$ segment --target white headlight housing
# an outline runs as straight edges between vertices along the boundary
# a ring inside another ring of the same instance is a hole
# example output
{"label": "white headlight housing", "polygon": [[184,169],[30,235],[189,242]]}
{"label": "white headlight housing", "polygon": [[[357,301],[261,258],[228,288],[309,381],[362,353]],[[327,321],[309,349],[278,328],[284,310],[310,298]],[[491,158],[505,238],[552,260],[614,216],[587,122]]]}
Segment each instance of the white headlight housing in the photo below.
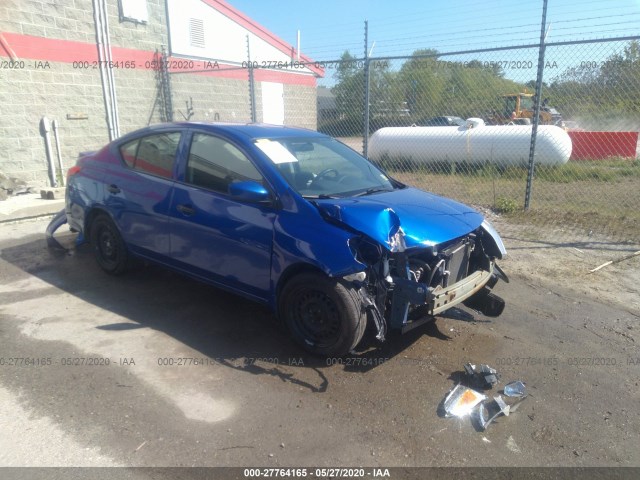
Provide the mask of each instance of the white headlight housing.
{"label": "white headlight housing", "polygon": [[500,259],[506,257],[507,253],[505,246],[499,235],[492,225],[486,220],[484,220],[481,225],[484,230],[488,233],[495,243],[495,245],[500,254],[495,256]]}

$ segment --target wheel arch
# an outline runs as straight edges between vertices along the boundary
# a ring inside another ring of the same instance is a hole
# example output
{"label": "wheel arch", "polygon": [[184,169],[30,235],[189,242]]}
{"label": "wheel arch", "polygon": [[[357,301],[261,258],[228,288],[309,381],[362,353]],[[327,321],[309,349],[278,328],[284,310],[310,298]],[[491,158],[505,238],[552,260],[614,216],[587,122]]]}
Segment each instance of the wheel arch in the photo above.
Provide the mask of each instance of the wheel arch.
{"label": "wheel arch", "polygon": [[105,215],[111,220],[115,222],[112,216],[107,209],[101,206],[95,206],[91,208],[91,209],[85,219],[84,224],[84,232],[85,237],[88,237],[91,227],[92,222],[100,215]]}
{"label": "wheel arch", "polygon": [[313,265],[302,264],[289,270],[284,280],[279,286],[277,304],[277,318],[281,325],[288,329],[296,343],[313,354],[342,356],[348,353],[361,342],[368,320],[358,287],[343,281],[338,277],[331,276]]}
{"label": "wheel arch", "polygon": [[277,310],[279,298],[282,290],[288,281],[289,281],[296,276],[303,273],[318,273],[329,277],[326,272],[317,266],[306,262],[298,262],[287,267],[278,278],[275,290],[274,300],[274,304]]}

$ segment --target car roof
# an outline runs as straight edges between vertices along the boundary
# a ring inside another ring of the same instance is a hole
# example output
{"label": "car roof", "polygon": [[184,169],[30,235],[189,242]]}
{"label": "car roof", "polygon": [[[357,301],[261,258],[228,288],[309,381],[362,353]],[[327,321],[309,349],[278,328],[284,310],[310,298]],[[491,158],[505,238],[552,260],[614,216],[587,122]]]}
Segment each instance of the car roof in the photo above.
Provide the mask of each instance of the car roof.
{"label": "car roof", "polygon": [[317,137],[325,137],[327,136],[312,130],[296,127],[255,123],[230,123],[184,122],[173,122],[153,125],[133,132],[129,135],[137,135],[159,131],[163,131],[168,129],[177,127],[184,128],[194,128],[215,133],[227,134],[233,136],[242,136],[248,139],[265,138],[285,138],[298,137],[302,138]]}
{"label": "car roof", "polygon": [[427,121],[446,120],[450,121],[451,120],[455,120],[460,119],[458,120],[463,120],[461,117],[448,115],[444,115],[442,116],[438,116],[429,118]]}

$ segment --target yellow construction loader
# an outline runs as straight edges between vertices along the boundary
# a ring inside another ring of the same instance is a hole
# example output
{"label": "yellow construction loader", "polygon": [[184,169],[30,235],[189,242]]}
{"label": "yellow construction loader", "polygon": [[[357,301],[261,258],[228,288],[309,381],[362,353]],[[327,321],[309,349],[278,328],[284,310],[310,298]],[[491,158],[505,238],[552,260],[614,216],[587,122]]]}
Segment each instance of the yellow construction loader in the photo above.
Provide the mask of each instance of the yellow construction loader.
{"label": "yellow construction loader", "polygon": [[[533,123],[534,109],[534,95],[530,93],[518,93],[512,94],[502,95],[503,105],[501,109],[494,110],[488,118],[488,123],[494,125],[521,124],[527,125]],[[555,109],[547,106],[547,102],[545,99],[541,105],[539,117],[539,124],[562,126],[562,115]]]}

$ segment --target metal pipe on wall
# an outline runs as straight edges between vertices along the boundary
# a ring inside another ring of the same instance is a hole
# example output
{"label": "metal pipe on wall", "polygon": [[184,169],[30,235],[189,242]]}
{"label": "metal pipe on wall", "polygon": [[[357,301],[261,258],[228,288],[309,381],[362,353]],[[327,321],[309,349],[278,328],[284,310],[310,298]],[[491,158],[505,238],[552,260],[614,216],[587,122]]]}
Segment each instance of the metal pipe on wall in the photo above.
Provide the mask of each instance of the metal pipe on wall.
{"label": "metal pipe on wall", "polygon": [[98,0],[93,0],[94,19],[96,34],[96,43],[98,55],[98,61],[104,102],[109,139],[111,141],[116,138],[114,128],[110,97],[107,84],[108,80],[104,62],[103,49],[102,26],[101,11]]}
{"label": "metal pipe on wall", "polygon": [[102,8],[103,20],[102,24],[105,52],[106,56],[108,79],[108,84],[110,92],[110,98],[112,106],[112,119],[114,127],[114,132],[117,139],[120,135],[119,116],[114,74],[113,73],[113,68],[109,67],[113,63],[109,29],[108,13],[107,10],[106,0],[98,0]]}
{"label": "metal pipe on wall", "polygon": [[54,138],[56,146],[57,158],[60,175],[60,180],[61,186],[65,186],[64,177],[64,170],[62,160],[60,144],[59,140],[58,127],[58,123],[55,118],[52,123]]}
{"label": "metal pipe on wall", "polygon": [[45,144],[45,149],[48,173],[51,186],[54,187],[58,187],[57,183],[53,158],[51,150],[50,135],[51,127],[51,123],[48,118],[45,116],[41,118],[40,125],[40,132],[44,138]]}

